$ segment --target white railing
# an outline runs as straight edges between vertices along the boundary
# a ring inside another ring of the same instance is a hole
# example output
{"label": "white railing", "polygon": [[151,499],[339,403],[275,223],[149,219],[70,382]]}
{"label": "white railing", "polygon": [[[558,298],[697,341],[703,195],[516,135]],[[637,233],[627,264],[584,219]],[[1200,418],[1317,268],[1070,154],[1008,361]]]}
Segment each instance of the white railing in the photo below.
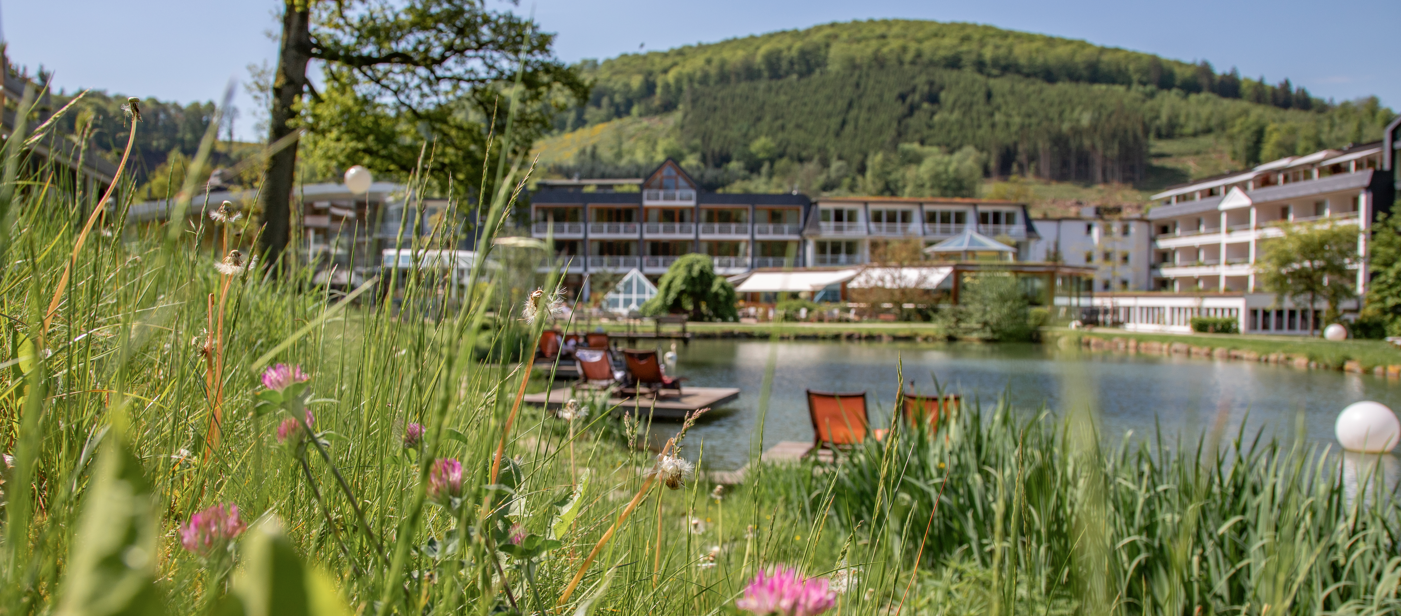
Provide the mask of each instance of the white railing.
{"label": "white railing", "polygon": [[1025,237],[1025,226],[1016,224],[980,224],[978,226],[977,231],[982,234],[991,237],[996,237],[1002,235],[1014,238],[1018,238]]}
{"label": "white railing", "polygon": [[642,258],[643,269],[668,269],[678,258],[677,256],[646,256]]}
{"label": "white railing", "polygon": [[644,233],[648,235],[675,235],[690,236],[694,235],[695,227],[694,223],[689,222],[671,223],[660,223],[650,222],[644,224]]}
{"label": "white railing", "polygon": [[694,203],[696,195],[695,191],[690,189],[668,190],[649,189],[644,191],[643,197],[644,202],[663,202],[667,203],[686,202]]}
{"label": "white railing", "polygon": [[589,223],[588,230],[591,235],[619,235],[636,236],[639,231],[639,223],[615,223],[593,222]]}
{"label": "white railing", "polygon": [[750,228],[749,223],[703,223],[699,226],[701,235],[749,236]]}
{"label": "white railing", "polygon": [[1248,222],[1245,223],[1235,224],[1227,226],[1229,232],[1247,231],[1252,228],[1252,224]]}
{"label": "white railing", "polygon": [[897,222],[872,222],[870,225],[870,233],[874,235],[894,236],[915,235],[920,235],[920,228],[916,224],[907,222],[903,223]]}
{"label": "white railing", "polygon": [[844,254],[826,255],[818,254],[816,257],[816,265],[822,266],[829,265],[858,265],[864,262],[861,255]]}
{"label": "white railing", "polygon": [[715,269],[748,269],[750,265],[750,258],[742,256],[712,256]]}
{"label": "white railing", "polygon": [[566,255],[551,259],[547,258],[541,259],[538,269],[542,271],[548,271],[557,269],[562,272],[567,271],[580,272],[585,269],[583,256],[570,256]]}
{"label": "white railing", "polygon": [[924,225],[924,234],[931,236],[953,236],[962,233],[966,227],[966,223],[936,223],[926,222]]}
{"label": "white railing", "polygon": [[755,267],[764,268],[770,268],[797,267],[798,260],[795,256],[790,262],[786,257],[761,256],[756,258]]}
{"label": "white railing", "polygon": [[532,228],[533,234],[539,236],[546,236],[551,230],[551,225],[553,225],[553,232],[555,236],[574,236],[583,235],[584,231],[584,223],[578,222],[535,222]]}
{"label": "white railing", "polygon": [[588,268],[594,270],[619,269],[625,270],[634,268],[639,266],[639,257],[633,256],[601,256],[596,255],[588,257]]}
{"label": "white railing", "polygon": [[756,236],[764,237],[779,236],[799,236],[801,231],[801,226],[796,224],[772,224],[756,223],[754,226],[754,232]]}
{"label": "white railing", "polygon": [[821,233],[825,235],[866,235],[865,224],[860,222],[820,222]]}

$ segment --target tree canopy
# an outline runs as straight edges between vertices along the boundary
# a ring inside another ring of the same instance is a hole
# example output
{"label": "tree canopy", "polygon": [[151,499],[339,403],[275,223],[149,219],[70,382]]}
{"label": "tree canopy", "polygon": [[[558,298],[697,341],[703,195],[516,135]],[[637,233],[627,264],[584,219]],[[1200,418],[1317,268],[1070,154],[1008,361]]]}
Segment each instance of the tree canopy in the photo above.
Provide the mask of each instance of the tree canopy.
{"label": "tree canopy", "polygon": [[[1335,320],[1339,304],[1356,296],[1355,280],[1356,276],[1355,261],[1358,255],[1358,230],[1356,226],[1336,224],[1322,225],[1296,224],[1292,223],[1281,226],[1284,235],[1262,242],[1262,253],[1256,268],[1265,289],[1281,298],[1287,298],[1300,306],[1315,307],[1320,299],[1326,302],[1326,321]],[[1311,320],[1311,329],[1319,324],[1315,320]]]}
{"label": "tree canopy", "polygon": [[713,261],[709,255],[693,253],[679,257],[659,280],[657,294],[643,305],[640,311],[650,316],[678,313],[688,314],[691,320],[702,321],[733,321],[737,319],[737,296],[733,286],[727,279],[715,273]]}

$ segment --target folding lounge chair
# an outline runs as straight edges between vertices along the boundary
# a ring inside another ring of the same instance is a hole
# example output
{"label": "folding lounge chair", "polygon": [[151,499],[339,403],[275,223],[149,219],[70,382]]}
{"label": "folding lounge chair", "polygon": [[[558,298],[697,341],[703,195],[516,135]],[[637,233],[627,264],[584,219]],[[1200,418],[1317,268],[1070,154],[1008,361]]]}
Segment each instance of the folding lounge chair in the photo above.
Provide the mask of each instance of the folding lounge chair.
{"label": "folding lounge chair", "polygon": [[867,417],[865,392],[826,392],[806,390],[810,416],[814,431],[814,445],[804,457],[823,449],[837,450],[848,448],[866,439],[868,433],[878,439],[883,439],[886,430],[870,430]]}
{"label": "folding lounge chair", "polygon": [[626,361],[628,371],[632,377],[635,385],[633,394],[645,387],[651,390],[651,395],[656,396],[661,394],[663,390],[673,390],[677,396],[683,395],[680,382],[686,377],[670,377],[665,374],[659,362],[657,351],[628,349],[622,351]]}
{"label": "folding lounge chair", "polygon": [[562,338],[561,333],[557,330],[544,330],[539,340],[539,344],[537,356],[543,359],[553,359],[559,354],[562,344]]}
{"label": "folding lounge chair", "polygon": [[586,346],[592,349],[608,349],[610,340],[608,334],[600,332],[591,332],[585,334],[585,342]]}
{"label": "folding lounge chair", "polygon": [[616,384],[611,362],[606,351],[597,349],[581,349],[576,350],[574,354],[580,377],[580,386],[595,389],[602,389]]}

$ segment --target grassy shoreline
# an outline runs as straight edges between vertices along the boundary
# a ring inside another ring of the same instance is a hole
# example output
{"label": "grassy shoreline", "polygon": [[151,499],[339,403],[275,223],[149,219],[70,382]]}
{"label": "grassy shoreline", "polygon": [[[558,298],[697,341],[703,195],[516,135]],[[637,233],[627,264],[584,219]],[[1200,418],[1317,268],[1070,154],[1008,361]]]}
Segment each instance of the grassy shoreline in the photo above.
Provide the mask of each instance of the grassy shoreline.
{"label": "grassy shoreline", "polygon": [[[1043,332],[1044,339],[1064,344],[1093,344],[1095,340],[1104,340],[1104,349],[1115,350],[1115,340],[1138,342],[1133,352],[1215,355],[1220,358],[1250,361],[1270,361],[1320,369],[1347,370],[1355,372],[1373,372],[1380,367],[1384,371],[1390,366],[1401,366],[1401,351],[1385,341],[1348,339],[1337,343],[1319,338],[1228,334],[1201,334],[1185,335],[1140,333],[1098,328],[1080,331],[1058,328]],[[1144,350],[1143,343],[1157,343],[1153,348],[1170,347],[1166,350]],[[1123,350],[1130,350],[1125,343]]]}

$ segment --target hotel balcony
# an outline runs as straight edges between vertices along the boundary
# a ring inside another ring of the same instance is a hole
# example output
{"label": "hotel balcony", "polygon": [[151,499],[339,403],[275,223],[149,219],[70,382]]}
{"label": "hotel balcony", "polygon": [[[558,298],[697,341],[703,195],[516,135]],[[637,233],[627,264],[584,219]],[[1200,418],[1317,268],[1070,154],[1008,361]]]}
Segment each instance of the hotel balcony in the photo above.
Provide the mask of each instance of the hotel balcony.
{"label": "hotel balcony", "polygon": [[801,230],[801,225],[793,224],[774,224],[756,223],[753,228],[755,236],[760,237],[796,237],[800,236]]}
{"label": "hotel balcony", "polygon": [[669,237],[690,238],[694,237],[695,231],[695,223],[688,222],[670,223],[663,223],[649,222],[644,224],[643,232],[646,237]]}
{"label": "hotel balcony", "polygon": [[815,256],[815,265],[822,266],[859,265],[864,263],[864,259],[861,255],[843,254],[831,254],[827,255],[819,254]]}
{"label": "hotel balcony", "polygon": [[979,224],[976,229],[978,233],[995,238],[999,236],[1005,236],[1017,239],[1022,239],[1026,237],[1025,226],[1020,224]]}
{"label": "hotel balcony", "polygon": [[580,222],[537,222],[532,225],[532,235],[542,238],[546,237],[552,230],[555,237],[582,237],[584,234],[584,223]]}
{"label": "hotel balcony", "polygon": [[895,236],[899,237],[908,236],[920,236],[920,225],[914,223],[870,222],[869,226],[870,234],[880,236]]}
{"label": "hotel balcony", "polygon": [[679,257],[677,256],[646,256],[642,258],[642,270],[649,272],[665,272]]}
{"label": "hotel balcony", "polygon": [[636,256],[607,256],[591,255],[587,260],[588,269],[592,271],[620,271],[624,272],[640,266],[641,258]]}
{"label": "hotel balcony", "polygon": [[746,256],[712,256],[716,272],[722,274],[730,274],[741,273],[750,269],[750,258]]}
{"label": "hotel balcony", "polygon": [[585,257],[576,255],[561,255],[554,259],[546,258],[542,258],[537,268],[537,272],[544,273],[557,270],[562,274],[571,273],[579,274],[585,271]]}
{"label": "hotel balcony", "polygon": [[691,189],[667,190],[649,189],[643,191],[643,201],[644,205],[676,204],[694,204],[696,200],[696,192]]}
{"label": "hotel balcony", "polygon": [[930,223],[926,222],[924,225],[924,234],[928,236],[941,237],[950,237],[961,234],[968,225],[965,223]]}
{"label": "hotel balcony", "polygon": [[591,222],[588,226],[588,232],[591,237],[616,237],[635,238],[638,236],[640,227],[639,223],[619,223]]}
{"label": "hotel balcony", "polygon": [[797,258],[789,259],[785,257],[760,256],[755,259],[755,268],[772,268],[799,267]]}
{"label": "hotel balcony", "polygon": [[749,223],[700,223],[700,235],[703,237],[736,237],[745,238],[749,237],[750,229]]}
{"label": "hotel balcony", "polygon": [[821,235],[852,236],[862,236],[866,235],[866,228],[865,223],[857,222],[820,222],[820,229]]}

